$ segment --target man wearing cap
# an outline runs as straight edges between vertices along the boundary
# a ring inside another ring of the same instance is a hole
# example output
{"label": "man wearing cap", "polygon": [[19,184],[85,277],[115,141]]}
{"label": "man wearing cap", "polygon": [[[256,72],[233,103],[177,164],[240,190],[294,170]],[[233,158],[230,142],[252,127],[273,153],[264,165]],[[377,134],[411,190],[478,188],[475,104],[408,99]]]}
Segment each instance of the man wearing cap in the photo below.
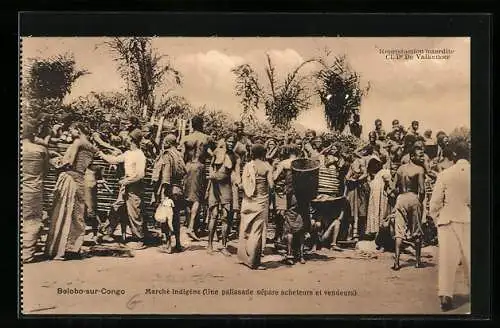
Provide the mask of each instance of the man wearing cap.
{"label": "man wearing cap", "polygon": [[34,125],[29,122],[23,122],[23,126],[21,146],[22,163],[21,170],[22,217],[22,259],[23,263],[28,263],[34,261],[35,248],[42,225],[43,195],[43,182],[48,170],[48,163],[49,157],[47,148],[34,142],[36,130]]}
{"label": "man wearing cap", "polygon": [[[165,235],[166,239],[166,243],[163,250],[167,253],[177,252],[181,252],[182,248],[180,238],[180,210],[184,205],[183,180],[186,173],[186,167],[181,154],[176,148],[176,136],[172,134],[168,134],[164,139],[163,152],[160,156],[156,164],[153,172],[152,181],[157,198],[161,203],[166,198],[172,199],[174,205],[173,212],[172,221],[162,223],[162,231]],[[172,233],[175,237],[176,243],[174,248],[172,248]]]}
{"label": "man wearing cap", "polygon": [[125,144],[129,150],[118,156],[107,155],[102,152],[97,153],[102,159],[111,164],[124,163],[125,177],[119,181],[120,189],[118,197],[110,210],[109,219],[109,225],[103,240],[110,242],[114,241],[112,235],[116,228],[119,222],[121,222],[122,234],[123,243],[126,239],[126,230],[127,222],[131,229],[135,244],[131,244],[131,248],[140,249],[144,249],[144,238],[142,208],[143,179],[145,175],[146,165],[146,158],[143,152],[140,148],[140,143],[142,138],[142,134],[140,130],[135,129],[129,134],[125,140]]}

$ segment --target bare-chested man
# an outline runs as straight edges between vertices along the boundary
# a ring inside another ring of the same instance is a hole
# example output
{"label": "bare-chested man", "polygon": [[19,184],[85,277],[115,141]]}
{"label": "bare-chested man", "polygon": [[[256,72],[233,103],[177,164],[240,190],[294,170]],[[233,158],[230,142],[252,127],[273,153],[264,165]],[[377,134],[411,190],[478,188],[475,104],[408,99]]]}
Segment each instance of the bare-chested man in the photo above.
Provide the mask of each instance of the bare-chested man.
{"label": "bare-chested man", "polygon": [[396,176],[396,189],[399,193],[395,207],[395,261],[392,270],[400,270],[399,258],[403,239],[413,242],[415,248],[416,260],[416,268],[422,267],[420,257],[422,237],[423,233],[422,228],[422,222],[423,202],[425,195],[425,189],[424,185],[425,171],[421,162],[423,157],[423,148],[417,142],[410,152],[410,162],[399,167]]}
{"label": "bare-chested man", "polygon": [[204,199],[204,195],[206,186],[205,180],[206,180],[204,164],[207,158],[211,156],[213,145],[211,138],[206,134],[202,132],[204,123],[202,116],[194,116],[191,121],[193,132],[183,138],[180,143],[181,148],[186,164],[186,175],[184,189],[190,212],[187,234],[192,240],[199,240],[194,231],[194,224],[198,215],[201,203]]}

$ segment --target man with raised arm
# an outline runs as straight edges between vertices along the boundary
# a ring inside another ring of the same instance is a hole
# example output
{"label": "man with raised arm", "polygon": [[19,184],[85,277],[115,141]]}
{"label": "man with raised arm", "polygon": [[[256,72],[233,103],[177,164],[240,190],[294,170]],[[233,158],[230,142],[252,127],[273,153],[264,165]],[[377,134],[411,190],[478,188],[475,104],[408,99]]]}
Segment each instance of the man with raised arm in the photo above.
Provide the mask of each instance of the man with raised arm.
{"label": "man with raised arm", "polygon": [[115,164],[124,163],[125,175],[119,182],[120,186],[119,194],[116,201],[112,206],[109,216],[109,224],[106,228],[106,234],[103,238],[104,241],[113,241],[112,235],[118,224],[121,223],[123,243],[126,238],[126,226],[129,225],[134,238],[135,243],[130,246],[136,249],[144,249],[144,234],[142,209],[143,179],[145,175],[146,165],[146,158],[143,152],[140,148],[140,142],[142,138],[142,134],[140,130],[134,130],[127,136],[125,140],[128,150],[122,154],[117,156],[109,155],[99,152],[99,156],[105,161],[111,164]]}

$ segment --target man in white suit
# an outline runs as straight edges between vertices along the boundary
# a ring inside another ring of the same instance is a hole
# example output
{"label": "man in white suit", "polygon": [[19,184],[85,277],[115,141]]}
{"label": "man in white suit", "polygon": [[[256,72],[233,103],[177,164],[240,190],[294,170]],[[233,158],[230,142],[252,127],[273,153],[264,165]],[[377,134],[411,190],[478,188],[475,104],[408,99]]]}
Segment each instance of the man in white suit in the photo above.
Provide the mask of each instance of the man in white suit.
{"label": "man in white suit", "polygon": [[430,204],[430,213],[437,224],[438,228],[439,254],[438,295],[441,302],[441,310],[446,311],[453,309],[452,300],[455,284],[455,276],[460,260],[468,272],[468,277],[470,282],[470,271],[471,255],[470,242],[471,237],[470,230],[470,167],[469,158],[470,154],[469,145],[464,141],[453,143],[452,149],[454,153],[454,165],[439,173],[432,196]]}

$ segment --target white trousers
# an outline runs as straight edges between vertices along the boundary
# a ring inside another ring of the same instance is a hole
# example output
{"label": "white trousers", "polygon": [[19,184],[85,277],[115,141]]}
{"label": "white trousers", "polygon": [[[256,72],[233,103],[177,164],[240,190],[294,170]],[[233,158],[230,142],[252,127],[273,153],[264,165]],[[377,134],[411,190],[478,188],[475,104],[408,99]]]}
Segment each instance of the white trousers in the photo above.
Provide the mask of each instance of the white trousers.
{"label": "white trousers", "polygon": [[438,296],[448,296],[452,297],[454,293],[456,272],[461,260],[465,269],[470,286],[471,243],[470,223],[464,223],[452,222],[445,225],[438,226],[439,257],[438,270]]}

